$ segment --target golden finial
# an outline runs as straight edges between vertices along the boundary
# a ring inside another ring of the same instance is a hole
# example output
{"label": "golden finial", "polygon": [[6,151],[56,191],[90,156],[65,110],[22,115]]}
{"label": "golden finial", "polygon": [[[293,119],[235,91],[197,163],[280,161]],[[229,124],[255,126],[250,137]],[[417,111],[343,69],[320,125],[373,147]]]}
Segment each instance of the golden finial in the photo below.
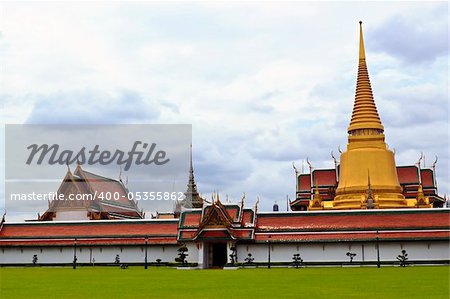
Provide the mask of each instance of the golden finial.
{"label": "golden finial", "polygon": [[315,181],[315,195],[320,195],[319,188],[317,181],[317,178]]}
{"label": "golden finial", "polygon": [[422,184],[419,184],[417,193],[423,196],[423,189]]}
{"label": "golden finial", "polygon": [[429,198],[425,196],[424,191],[423,193],[423,188],[422,184],[419,184],[417,193],[417,197],[416,198],[417,202],[416,206],[418,207],[422,207],[427,206],[431,207],[430,203],[429,202]]}
{"label": "golden finial", "polygon": [[362,21],[359,21],[360,27],[360,37],[359,54],[359,59],[365,59],[365,50],[364,45],[363,36]]}
{"label": "golden finial", "polygon": [[354,135],[356,131],[369,130],[371,135],[374,134],[378,135],[384,132],[384,128],[379,117],[373,96],[370,80],[367,68],[362,27],[362,22],[360,22],[360,31],[359,54],[359,60],[356,90],[355,99],[351,121],[348,130],[349,135]]}
{"label": "golden finial", "polygon": [[312,208],[322,208],[322,199],[319,191],[319,187],[317,179],[315,179],[315,192],[313,196],[312,200],[309,204],[309,207]]}

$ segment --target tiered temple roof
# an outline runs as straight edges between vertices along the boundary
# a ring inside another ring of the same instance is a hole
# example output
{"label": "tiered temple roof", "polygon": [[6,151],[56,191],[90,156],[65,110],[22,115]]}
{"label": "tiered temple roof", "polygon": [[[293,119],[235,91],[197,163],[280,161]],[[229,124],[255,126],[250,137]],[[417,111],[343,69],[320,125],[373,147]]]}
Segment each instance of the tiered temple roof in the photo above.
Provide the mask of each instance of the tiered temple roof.
{"label": "tiered temple roof", "polygon": [[256,209],[244,208],[242,204],[223,204],[218,200],[200,209],[184,210],[178,219],[102,220],[89,222],[85,221],[63,222],[45,222],[41,221],[20,223],[4,223],[0,231],[0,246],[73,246],[75,241],[81,246],[137,245],[145,243],[146,239],[149,244],[164,244],[168,245],[191,241],[195,242],[232,240],[242,242],[301,242],[372,241],[378,237],[380,241],[409,240],[448,240],[450,236],[450,209],[412,209],[333,211],[285,212],[268,212],[256,213]]}
{"label": "tiered temple roof", "polygon": [[[300,211],[307,210],[309,203],[313,196],[317,185],[323,201],[329,201],[333,200],[337,186],[337,180],[334,178],[338,177],[339,167],[336,169],[316,169],[311,171],[311,173],[297,175],[297,182],[296,199],[290,203],[292,211]],[[433,168],[420,168],[416,165],[396,167],[399,182],[402,188],[402,194],[408,199],[415,199],[418,194],[419,184],[423,189],[424,195],[428,197],[431,204],[436,208],[443,207],[446,199],[438,194],[435,177],[435,172]]]}
{"label": "tiered temple roof", "polygon": [[180,241],[197,241],[205,239],[212,239],[216,240],[225,239],[252,239],[254,230],[255,213],[250,209],[243,208],[243,198],[240,206],[235,204],[223,204],[218,200],[213,199],[212,203],[206,206],[202,209],[183,211],[180,216],[179,237]]}
{"label": "tiered temple roof", "polygon": [[[55,199],[49,202],[49,209],[37,220],[46,221],[51,221],[57,219],[58,213],[78,212],[85,213],[84,219],[96,220],[103,219],[140,219],[144,218],[144,213],[139,210],[136,202],[128,197],[128,189],[121,180],[116,180],[99,175],[83,170],[79,164],[73,174],[69,168],[57,192],[59,194],[64,194],[64,200],[59,200]],[[69,200],[69,194],[75,195],[77,194],[86,196],[84,200]],[[108,194],[114,197],[110,201]]]}

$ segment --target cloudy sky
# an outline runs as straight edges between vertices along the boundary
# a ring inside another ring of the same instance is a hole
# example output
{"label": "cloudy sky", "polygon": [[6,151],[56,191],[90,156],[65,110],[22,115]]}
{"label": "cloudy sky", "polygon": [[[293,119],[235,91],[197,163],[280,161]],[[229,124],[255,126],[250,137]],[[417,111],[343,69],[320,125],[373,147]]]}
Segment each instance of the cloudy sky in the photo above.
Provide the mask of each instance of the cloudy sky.
{"label": "cloudy sky", "polygon": [[[284,209],[286,196],[294,198],[295,184],[292,162],[300,169],[307,156],[315,168],[332,167],[330,152],[346,146],[346,132],[353,104],[357,66],[359,20],[363,20],[367,60],[374,94],[390,148],[395,148],[397,165],[414,164],[423,151],[427,167],[438,155],[437,173],[440,194],[449,193],[448,46],[448,4],[444,2],[318,2],[184,2],[4,3],[0,3],[0,99],[2,124],[192,124],[195,174],[199,190],[208,198],[215,190],[237,202],[245,191],[248,206],[260,197],[260,209],[269,210],[276,200]],[[23,219],[23,215],[12,215],[12,219]]]}

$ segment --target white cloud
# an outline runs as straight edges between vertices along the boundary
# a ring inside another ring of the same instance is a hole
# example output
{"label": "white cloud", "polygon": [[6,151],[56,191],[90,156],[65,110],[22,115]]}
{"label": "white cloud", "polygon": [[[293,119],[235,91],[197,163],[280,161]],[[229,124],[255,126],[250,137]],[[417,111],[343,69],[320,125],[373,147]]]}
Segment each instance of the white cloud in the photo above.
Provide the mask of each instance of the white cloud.
{"label": "white cloud", "polygon": [[73,91],[70,90],[66,92],[60,92],[48,95],[36,95],[33,109],[26,122],[32,124],[118,124],[141,123],[151,123],[159,117],[159,113],[160,105],[151,99],[147,99],[135,92],[124,90],[117,92],[101,92],[93,90]]}

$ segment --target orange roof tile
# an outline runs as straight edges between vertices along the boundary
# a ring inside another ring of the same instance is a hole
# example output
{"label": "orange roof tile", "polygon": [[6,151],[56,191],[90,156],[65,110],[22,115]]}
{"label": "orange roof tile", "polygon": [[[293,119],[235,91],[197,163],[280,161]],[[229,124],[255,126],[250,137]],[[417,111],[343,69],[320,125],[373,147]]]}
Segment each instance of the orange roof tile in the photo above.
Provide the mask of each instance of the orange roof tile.
{"label": "orange roof tile", "polygon": [[318,170],[314,170],[313,173],[313,178],[312,182],[314,187],[317,183],[317,185],[322,186],[335,186],[337,183],[336,173],[335,169],[320,169]]}
{"label": "orange roof tile", "polygon": [[376,230],[372,232],[345,232],[323,233],[302,233],[280,234],[272,234],[268,233],[264,234],[256,234],[255,241],[260,242],[266,242],[269,240],[272,242],[308,242],[331,241],[356,241],[371,240],[375,241],[378,235],[380,241],[387,240],[393,240],[406,239],[410,240],[425,239],[448,239],[450,236],[450,231],[415,231],[393,232],[379,232],[377,235]]}
{"label": "orange roof tile", "polygon": [[15,238],[36,238],[85,237],[111,237],[150,236],[177,236],[178,221],[159,220],[143,221],[114,221],[105,221],[67,222],[61,222],[57,223],[53,222],[36,222],[16,224],[11,224],[5,223],[0,233],[0,239]]}
{"label": "orange roof tile", "polygon": [[298,177],[299,182],[299,191],[306,191],[310,192],[311,190],[311,178],[309,174],[303,174]]}
{"label": "orange roof tile", "polygon": [[434,209],[432,210],[411,210],[352,212],[321,212],[279,213],[263,213],[258,215],[257,227],[258,231],[263,230],[334,230],[369,229],[404,228],[432,228],[437,227],[450,228],[450,214],[448,210],[442,210]]}
{"label": "orange roof tile", "polygon": [[421,173],[422,185],[424,188],[433,187],[434,187],[434,183],[433,172],[431,169],[421,169]]}
{"label": "orange roof tile", "polygon": [[418,168],[415,166],[402,166],[396,168],[399,181],[400,184],[419,184],[419,179]]}

